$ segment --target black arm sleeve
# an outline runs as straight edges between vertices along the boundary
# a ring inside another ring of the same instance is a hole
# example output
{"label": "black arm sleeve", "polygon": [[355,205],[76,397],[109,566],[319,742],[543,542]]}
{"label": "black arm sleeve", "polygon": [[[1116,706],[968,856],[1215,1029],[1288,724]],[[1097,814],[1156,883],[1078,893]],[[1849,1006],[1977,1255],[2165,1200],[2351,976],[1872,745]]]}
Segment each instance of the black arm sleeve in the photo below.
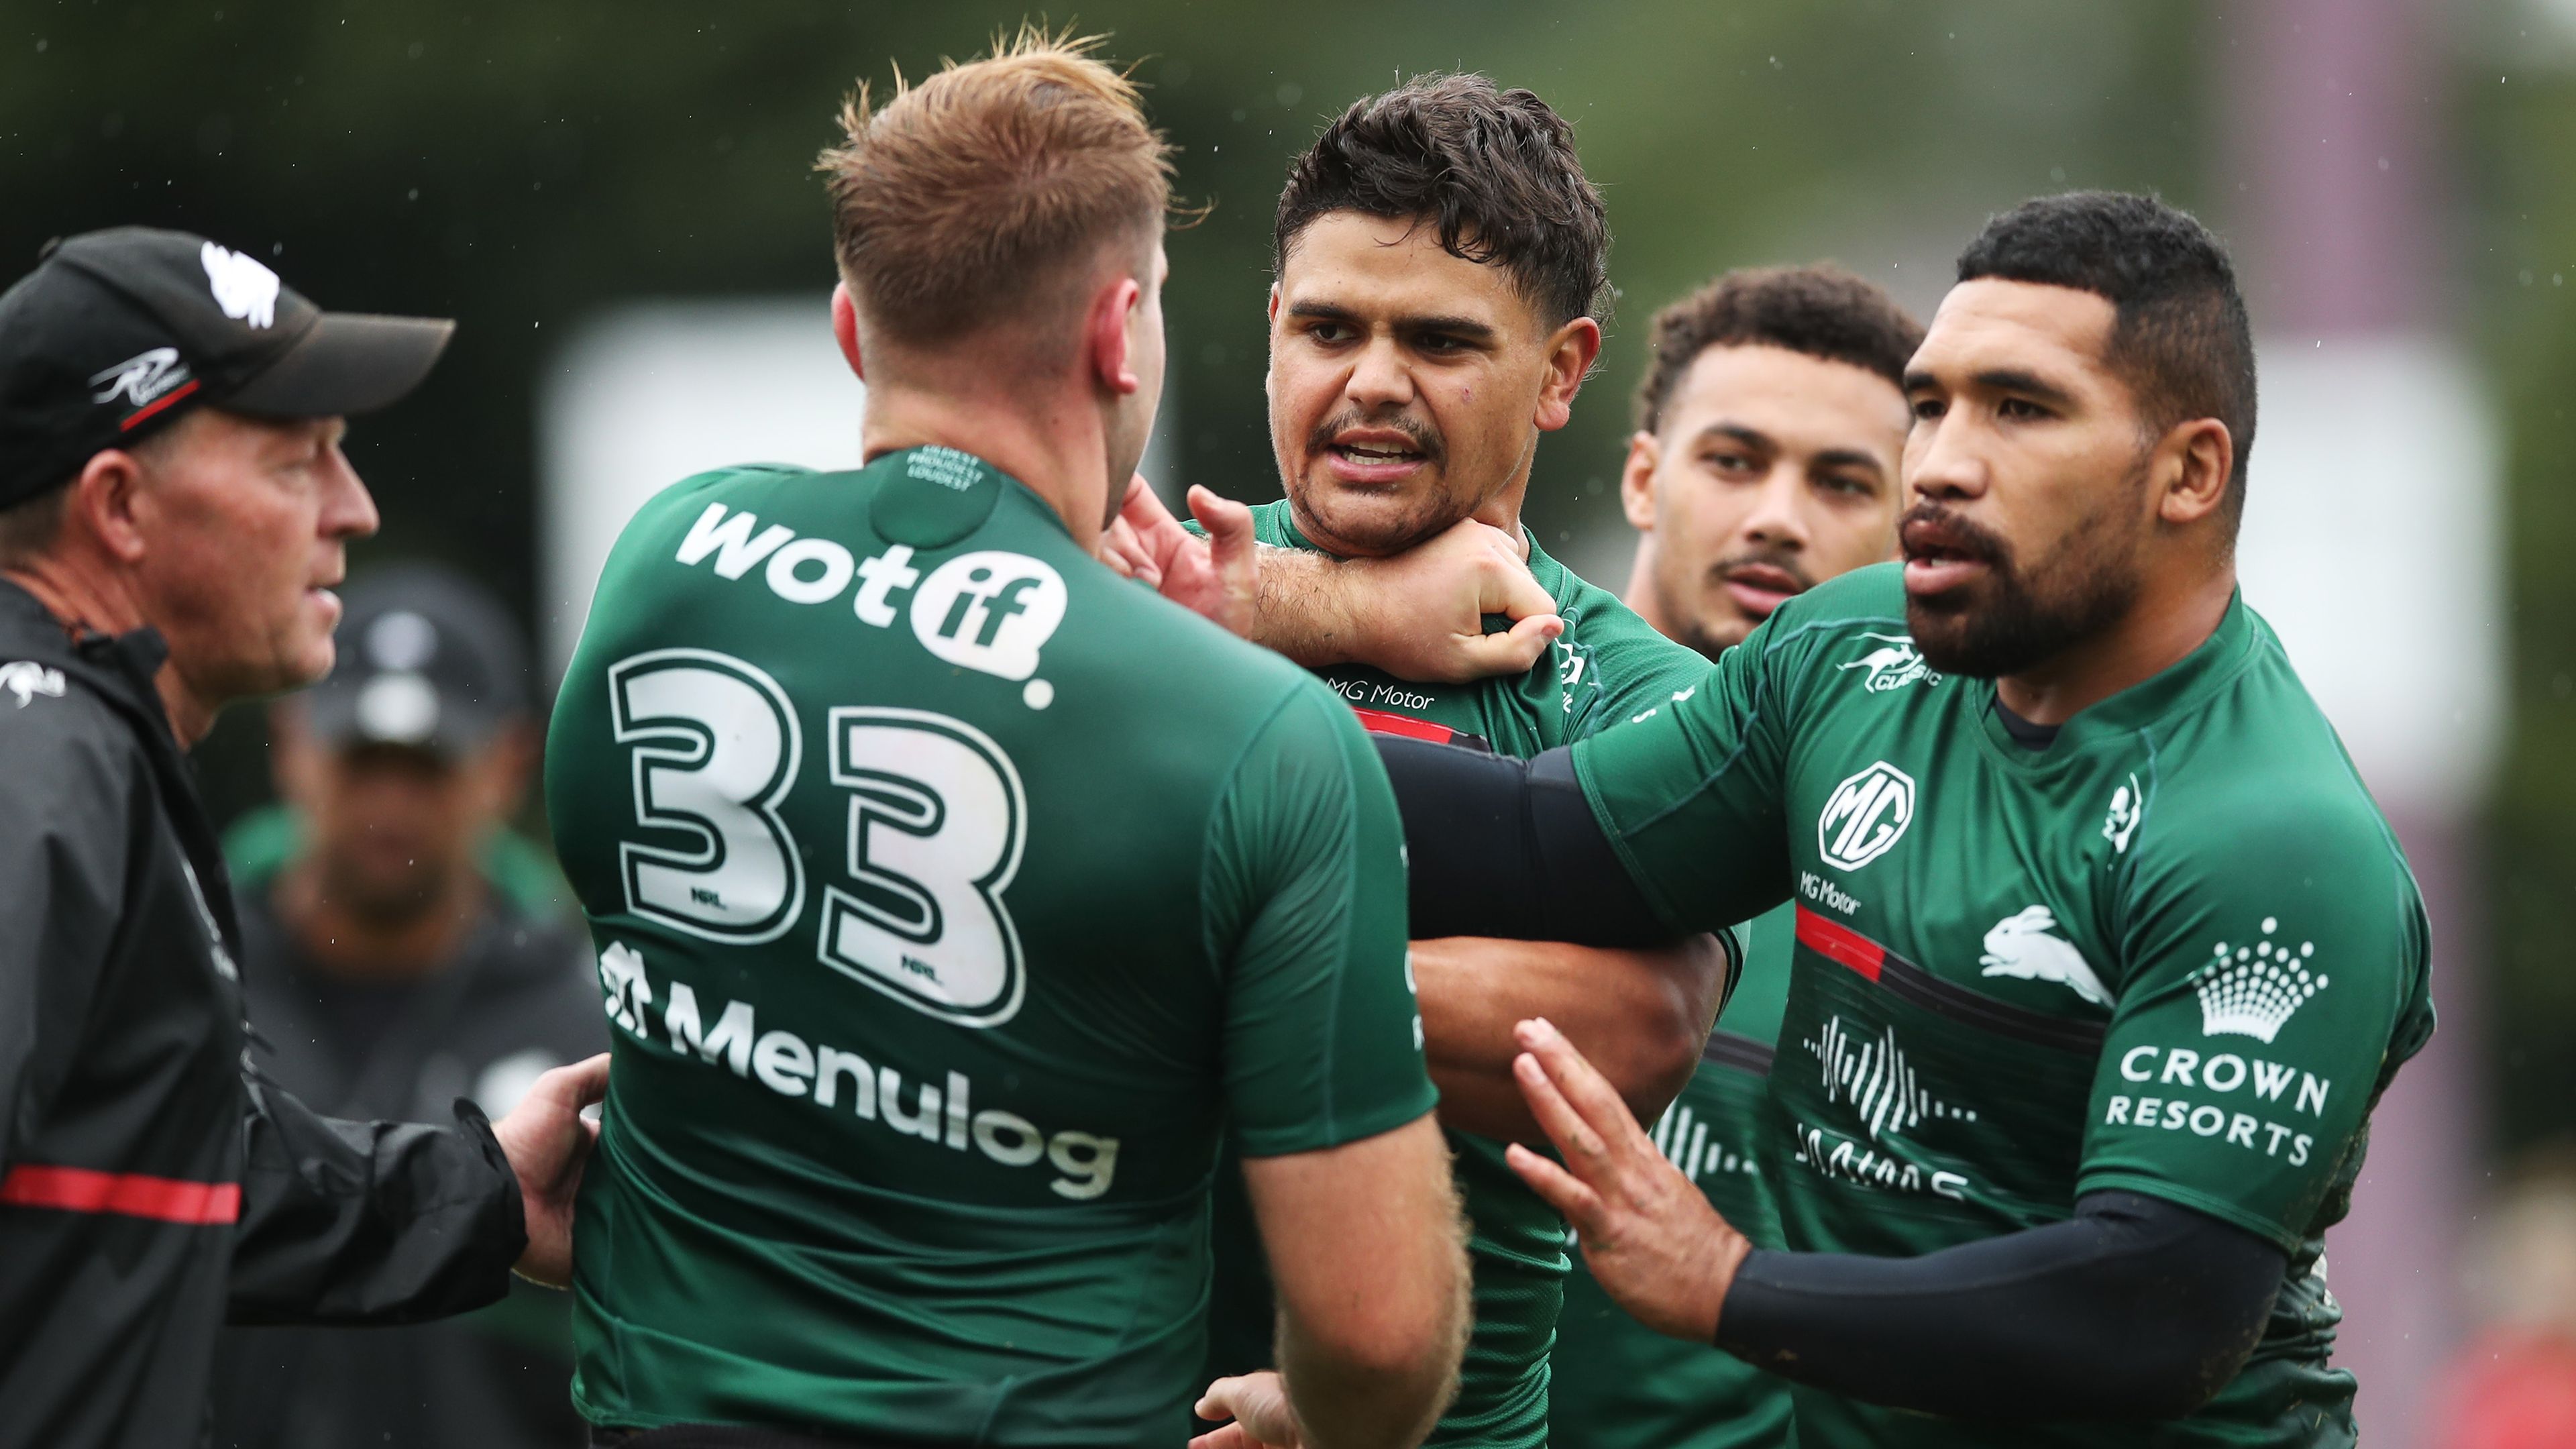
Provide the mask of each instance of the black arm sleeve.
{"label": "black arm sleeve", "polygon": [[2202,1405],[2234,1376],[2255,1344],[2282,1282],[2287,1255],[2248,1231],[2160,1199],[2121,1191],[2085,1194],[2071,1220],[1906,1259],[1820,1253],[1753,1252],[1723,1300],[1717,1346],[1782,1377],[1864,1401],[1963,1419],[1995,1421],[2150,1420],[2178,1417]]}
{"label": "black arm sleeve", "polygon": [[1526,761],[1396,736],[1374,735],[1401,808],[1409,867],[1411,936],[1420,939],[1462,935],[1565,942],[1602,948],[1666,944],[1686,934],[1663,924],[1636,885],[1598,823],[1573,772],[1570,751],[1559,747]]}
{"label": "black arm sleeve", "polygon": [[232,1324],[390,1324],[438,1318],[487,1305],[508,1292],[510,1269],[525,1249],[526,1235],[518,1182],[481,1111],[460,1099],[455,1127],[326,1119],[255,1073],[248,1074],[242,1212],[234,1242],[227,1317]]}

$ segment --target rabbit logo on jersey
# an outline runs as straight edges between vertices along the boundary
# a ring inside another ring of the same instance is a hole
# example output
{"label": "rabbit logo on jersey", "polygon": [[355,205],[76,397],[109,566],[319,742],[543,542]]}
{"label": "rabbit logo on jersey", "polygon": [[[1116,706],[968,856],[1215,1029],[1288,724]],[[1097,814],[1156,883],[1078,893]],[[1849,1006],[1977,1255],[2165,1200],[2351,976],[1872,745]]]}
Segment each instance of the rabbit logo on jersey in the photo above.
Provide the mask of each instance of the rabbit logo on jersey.
{"label": "rabbit logo on jersey", "polygon": [[1012,551],[980,550],[952,558],[932,572],[916,591],[910,609],[911,627],[922,647],[949,663],[1011,680],[1027,680],[1037,671],[1041,649],[1063,621],[1069,596],[1061,576],[1047,563]]}

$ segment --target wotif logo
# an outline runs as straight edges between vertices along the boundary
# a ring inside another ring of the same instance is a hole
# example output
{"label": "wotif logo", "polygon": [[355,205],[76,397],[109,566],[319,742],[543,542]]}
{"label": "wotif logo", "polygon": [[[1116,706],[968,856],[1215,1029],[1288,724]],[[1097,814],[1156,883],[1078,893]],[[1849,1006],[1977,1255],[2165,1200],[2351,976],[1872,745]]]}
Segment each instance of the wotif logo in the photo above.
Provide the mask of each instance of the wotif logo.
{"label": "wotif logo", "polygon": [[1818,821],[1819,852],[1827,865],[1855,871],[1886,852],[1905,832],[1915,811],[1916,784],[1907,774],[1882,759],[1840,783],[1829,798]]}
{"label": "wotif logo", "polygon": [[1026,680],[1037,671],[1041,649],[1060,625],[1067,608],[1067,589],[1058,572],[1042,561],[1009,551],[985,550],[958,555],[933,571],[917,590],[910,608],[911,625],[920,644],[934,655],[956,665],[1013,680]]}

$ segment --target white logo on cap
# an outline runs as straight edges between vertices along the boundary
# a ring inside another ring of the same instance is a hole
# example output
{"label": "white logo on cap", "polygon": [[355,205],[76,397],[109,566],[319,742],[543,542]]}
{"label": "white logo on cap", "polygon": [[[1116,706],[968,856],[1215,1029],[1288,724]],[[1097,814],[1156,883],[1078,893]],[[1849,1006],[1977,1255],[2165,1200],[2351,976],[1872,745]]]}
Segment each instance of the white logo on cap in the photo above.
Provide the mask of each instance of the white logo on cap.
{"label": "white logo on cap", "polygon": [[243,321],[256,330],[273,326],[275,306],[281,284],[276,274],[254,258],[229,250],[209,241],[201,247],[201,261],[209,278],[213,298],[228,317]]}
{"label": "white logo on cap", "polygon": [[429,741],[437,726],[440,712],[438,696],[429,681],[415,672],[389,672],[374,677],[360,691],[354,711],[367,738],[388,743],[419,744]]}
{"label": "white logo on cap", "polygon": [[133,406],[140,407],[166,394],[188,380],[190,375],[175,347],[152,348],[102,371],[89,378],[91,386],[101,388],[93,396],[93,402],[104,404],[124,398]]}
{"label": "white logo on cap", "polygon": [[380,617],[368,628],[366,646],[371,663],[381,670],[415,671],[423,667],[437,650],[438,638],[435,626],[421,614],[411,610],[394,610]]}

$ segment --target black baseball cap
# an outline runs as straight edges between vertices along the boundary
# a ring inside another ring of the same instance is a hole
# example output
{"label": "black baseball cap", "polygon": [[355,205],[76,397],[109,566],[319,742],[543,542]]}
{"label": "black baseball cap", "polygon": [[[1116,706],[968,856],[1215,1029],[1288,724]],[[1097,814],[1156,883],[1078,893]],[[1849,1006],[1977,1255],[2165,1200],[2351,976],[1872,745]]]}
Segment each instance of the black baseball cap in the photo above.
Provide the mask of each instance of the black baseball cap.
{"label": "black baseball cap", "polygon": [[345,611],[335,634],[336,656],[332,672],[309,692],[309,725],[319,741],[334,749],[370,744],[404,745],[455,759],[480,747],[503,722],[530,712],[526,658],[516,626],[505,608],[487,592],[456,573],[431,565],[401,565],[369,572],[343,591]]}
{"label": "black baseball cap", "polygon": [[256,418],[293,419],[354,415],[392,404],[423,380],[454,330],[450,320],[327,313],[289,288],[262,261],[191,233],[124,226],[47,243],[36,268],[0,295],[0,508],[68,483],[97,451],[139,442],[194,406],[209,404]]}

